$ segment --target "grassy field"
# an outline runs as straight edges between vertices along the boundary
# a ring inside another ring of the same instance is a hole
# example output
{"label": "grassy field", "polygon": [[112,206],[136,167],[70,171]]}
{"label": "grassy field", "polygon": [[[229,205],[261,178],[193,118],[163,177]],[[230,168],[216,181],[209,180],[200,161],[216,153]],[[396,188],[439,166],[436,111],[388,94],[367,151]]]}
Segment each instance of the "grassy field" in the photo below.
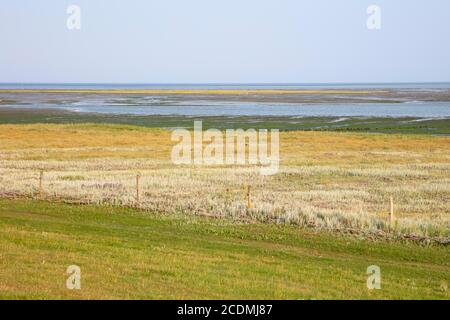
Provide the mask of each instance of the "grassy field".
{"label": "grassy field", "polygon": [[[145,299],[332,299],[449,299],[448,283],[450,275],[450,249],[444,246],[423,247],[403,242],[374,242],[289,226],[253,223],[245,224],[230,220],[180,215],[166,215],[115,207],[80,206],[25,200],[3,200],[0,205],[0,298],[7,299],[25,298],[30,299],[114,299],[118,298]],[[66,289],[67,267],[74,264],[81,267],[81,290]],[[367,290],[367,267],[371,265],[378,265],[381,269],[381,290]]]}
{"label": "grassy field", "polygon": [[[1,125],[0,130],[0,195],[37,197],[39,170],[44,169],[44,197],[86,203],[122,206],[134,206],[136,201],[135,180],[137,173],[141,174],[141,207],[149,211],[228,217],[235,219],[305,226],[328,230],[347,230],[373,234],[381,232],[396,235],[448,238],[450,234],[450,138],[415,135],[389,135],[352,133],[290,132],[281,133],[280,140],[281,167],[278,175],[262,177],[257,167],[189,166],[175,166],[170,159],[171,148],[174,144],[170,138],[170,131],[132,126],[106,125]],[[392,195],[395,202],[396,223],[392,226],[388,224],[389,200]],[[246,188],[251,184],[253,208],[247,209]]]}

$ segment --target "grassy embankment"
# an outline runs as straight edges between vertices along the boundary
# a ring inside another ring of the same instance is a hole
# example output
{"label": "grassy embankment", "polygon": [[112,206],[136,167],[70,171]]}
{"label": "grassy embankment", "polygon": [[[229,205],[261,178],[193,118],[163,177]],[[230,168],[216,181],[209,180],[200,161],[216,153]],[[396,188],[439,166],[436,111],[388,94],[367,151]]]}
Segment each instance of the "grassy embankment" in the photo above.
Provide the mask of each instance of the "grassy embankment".
{"label": "grassy embankment", "polygon": [[[215,219],[176,215],[163,215],[120,208],[80,206],[21,200],[0,200],[0,298],[11,299],[21,298],[106,299],[124,298],[141,299],[179,298],[200,299],[271,299],[307,299],[311,298],[364,299],[449,299],[450,253],[448,247],[422,247],[412,244],[393,242],[372,242],[322,233],[296,227],[261,224],[241,224],[225,219]],[[67,267],[74,264],[81,267],[81,290],[66,290]],[[382,277],[381,290],[368,290],[366,286],[368,265],[379,265]]]}

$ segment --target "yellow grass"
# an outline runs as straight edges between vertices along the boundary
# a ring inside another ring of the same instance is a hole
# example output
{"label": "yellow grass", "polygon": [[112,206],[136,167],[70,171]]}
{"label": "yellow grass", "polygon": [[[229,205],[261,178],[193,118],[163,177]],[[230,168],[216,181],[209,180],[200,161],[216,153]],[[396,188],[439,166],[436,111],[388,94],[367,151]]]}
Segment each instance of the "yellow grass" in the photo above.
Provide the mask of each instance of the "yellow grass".
{"label": "yellow grass", "polygon": [[[174,144],[171,140],[171,131],[167,130],[107,125],[58,125],[35,124],[31,125],[0,125],[0,150],[21,151],[27,149],[38,149],[36,153],[31,150],[22,153],[22,158],[27,159],[32,156],[44,159],[77,158],[101,158],[107,156],[140,158],[143,154],[150,159],[164,159],[169,160],[171,148]],[[397,163],[438,162],[449,161],[450,153],[450,138],[443,137],[392,135],[355,133],[315,132],[298,131],[300,132],[282,132],[280,136],[280,148],[281,162],[287,165],[294,164],[335,164],[352,165],[376,161],[378,165]],[[46,153],[41,152],[42,147],[46,149]],[[89,151],[94,148],[94,152]]]}
{"label": "yellow grass", "polygon": [[[86,201],[91,203],[121,205],[135,205],[135,175],[141,173],[141,205],[144,209],[191,214],[204,214],[276,222],[286,222],[326,229],[347,228],[371,231],[388,230],[387,219],[390,206],[389,199],[393,195],[397,221],[396,232],[446,236],[450,235],[450,138],[445,137],[316,132],[288,132],[280,134],[281,169],[277,176],[261,177],[256,167],[181,167],[173,165],[170,159],[171,148],[175,143],[170,140],[171,131],[108,125],[0,125],[0,192],[36,196],[40,168],[44,169],[44,189],[48,197]],[[246,185],[251,183],[253,210],[247,210]]]}

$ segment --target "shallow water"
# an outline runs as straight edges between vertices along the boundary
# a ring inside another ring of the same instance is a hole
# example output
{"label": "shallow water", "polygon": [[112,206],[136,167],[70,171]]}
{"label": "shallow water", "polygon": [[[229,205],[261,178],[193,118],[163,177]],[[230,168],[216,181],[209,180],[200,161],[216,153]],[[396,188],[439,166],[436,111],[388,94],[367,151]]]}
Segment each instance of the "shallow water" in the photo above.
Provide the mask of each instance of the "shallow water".
{"label": "shallow water", "polygon": [[113,114],[158,115],[214,116],[226,115],[227,116],[339,116],[403,117],[450,117],[450,103],[439,103],[435,102],[425,103],[381,104],[336,104],[332,105],[324,104],[277,104],[245,103],[241,102],[235,103],[224,102],[210,103],[212,102],[204,103],[198,102],[194,104],[190,103],[184,103],[169,105],[159,105],[156,103],[149,105],[129,105],[123,104],[117,105],[78,104],[75,106],[65,105],[60,107],[68,110],[80,112],[91,112]]}
{"label": "shallow water", "polygon": [[382,103],[372,104],[365,103],[343,104],[283,104],[243,102],[192,102],[172,102],[158,98],[149,98],[138,103],[134,100],[130,103],[123,101],[110,102],[102,100],[91,100],[72,102],[24,104],[3,105],[3,107],[43,109],[59,109],[77,112],[112,114],[153,115],[213,116],[283,116],[316,117],[324,116],[341,117],[363,116],[372,117],[404,117],[435,118],[450,117],[450,102],[411,102],[387,104]]}
{"label": "shallow water", "polygon": [[[77,112],[84,112],[110,114],[151,115],[217,116],[282,116],[315,117],[327,116],[334,117],[350,117],[354,116],[375,117],[406,117],[429,118],[443,118],[450,117],[450,102],[430,101],[414,101],[414,94],[404,98],[379,97],[371,94],[359,97],[360,101],[353,103],[351,95],[346,97],[351,102],[341,103],[326,102],[322,103],[286,103],[238,101],[229,97],[209,99],[196,98],[180,95],[175,96],[132,94],[128,95],[88,94],[57,94],[35,93],[33,94],[4,94],[0,96],[0,107],[44,109],[59,109]],[[303,89],[312,88],[316,89],[339,88],[351,89],[372,88],[380,88],[397,89],[403,92],[409,90],[429,92],[428,96],[434,96],[434,92],[448,90],[450,83],[439,84],[379,84],[301,85],[165,85],[118,85],[96,84],[0,84],[0,89],[149,89]],[[394,100],[401,101],[401,103],[389,103]],[[320,95],[315,96],[320,99]]]}

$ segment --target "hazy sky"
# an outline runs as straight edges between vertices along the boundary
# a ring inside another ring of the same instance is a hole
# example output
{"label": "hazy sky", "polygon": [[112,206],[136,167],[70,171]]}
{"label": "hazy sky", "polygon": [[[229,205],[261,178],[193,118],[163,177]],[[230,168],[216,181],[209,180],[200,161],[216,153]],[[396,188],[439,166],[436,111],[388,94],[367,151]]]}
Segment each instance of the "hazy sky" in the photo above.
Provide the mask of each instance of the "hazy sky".
{"label": "hazy sky", "polygon": [[[0,0],[0,82],[72,82],[191,83],[289,83],[354,82],[407,82],[450,81],[450,0],[444,0],[226,0],[38,0]],[[366,9],[371,3],[381,7],[381,30],[369,30],[366,25],[367,16]],[[81,7],[81,30],[68,30],[66,8],[73,3]]]}

